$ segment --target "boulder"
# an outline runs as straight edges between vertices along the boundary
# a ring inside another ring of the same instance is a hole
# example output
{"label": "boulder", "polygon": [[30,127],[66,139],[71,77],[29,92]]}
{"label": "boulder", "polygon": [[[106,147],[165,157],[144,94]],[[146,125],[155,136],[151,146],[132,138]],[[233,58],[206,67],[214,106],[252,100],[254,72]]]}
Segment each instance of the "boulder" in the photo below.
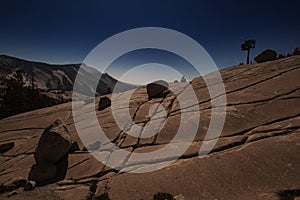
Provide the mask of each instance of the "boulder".
{"label": "boulder", "polygon": [[256,62],[256,63],[260,63],[268,61],[276,60],[277,56],[277,52],[273,50],[269,49],[267,49],[263,51],[257,55],[254,59]]}
{"label": "boulder", "polygon": [[32,180],[36,182],[38,186],[39,185],[44,185],[53,182],[54,180],[57,176],[57,169],[56,165],[49,163],[37,163],[33,165],[29,174],[28,180]]}
{"label": "boulder", "polygon": [[3,153],[13,148],[14,146],[14,142],[10,142],[6,143],[0,144],[0,153]]}
{"label": "boulder", "polygon": [[300,47],[297,47],[293,49],[292,54],[293,55],[300,55]]}
{"label": "boulder", "polygon": [[164,91],[168,89],[169,85],[168,83],[162,80],[158,80],[160,81],[156,81],[151,83],[146,86],[148,97],[149,99],[161,97],[164,97]]}
{"label": "boulder", "polygon": [[111,100],[106,96],[102,96],[104,97],[101,97],[99,101],[98,108],[99,111],[111,106]]}
{"label": "boulder", "polygon": [[38,143],[38,146],[35,154],[35,158],[37,163],[51,163],[53,164],[60,160],[63,156],[67,154],[71,146],[71,137],[69,132],[65,124],[61,119],[57,119],[57,120],[47,127],[44,131]]}
{"label": "boulder", "polygon": [[24,191],[28,191],[33,190],[36,186],[36,182],[31,180],[29,181],[27,181],[24,186]]}

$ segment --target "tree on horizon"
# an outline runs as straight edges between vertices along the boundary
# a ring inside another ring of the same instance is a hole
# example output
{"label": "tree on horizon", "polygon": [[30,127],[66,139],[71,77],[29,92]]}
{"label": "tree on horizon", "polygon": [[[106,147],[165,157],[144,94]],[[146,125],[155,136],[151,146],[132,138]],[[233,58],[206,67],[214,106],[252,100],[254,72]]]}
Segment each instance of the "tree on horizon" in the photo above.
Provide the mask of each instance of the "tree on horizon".
{"label": "tree on horizon", "polygon": [[246,40],[241,46],[241,50],[243,51],[247,51],[247,64],[249,64],[250,52],[251,49],[254,48],[255,48],[256,41],[254,40]]}

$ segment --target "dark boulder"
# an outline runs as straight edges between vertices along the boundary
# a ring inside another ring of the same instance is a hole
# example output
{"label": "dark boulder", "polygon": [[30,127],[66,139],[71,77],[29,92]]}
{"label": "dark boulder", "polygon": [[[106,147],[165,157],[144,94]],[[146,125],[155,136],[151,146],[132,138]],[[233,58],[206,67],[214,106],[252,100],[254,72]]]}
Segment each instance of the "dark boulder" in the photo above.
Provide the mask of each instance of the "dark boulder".
{"label": "dark boulder", "polygon": [[273,50],[269,49],[267,49],[263,51],[257,55],[254,59],[256,63],[260,63],[268,61],[276,60],[277,56],[277,52]]}
{"label": "dark boulder", "polygon": [[59,160],[65,155],[67,154],[71,146],[71,137],[69,132],[65,124],[61,119],[57,119],[57,120],[46,128],[43,133],[39,141],[35,156],[37,164],[38,163],[43,162],[50,163],[54,164],[55,163]]}
{"label": "dark boulder", "polygon": [[31,180],[35,181],[38,186],[40,186],[58,181],[64,179],[68,166],[68,153],[70,149],[71,145],[71,137],[69,132],[65,124],[61,119],[57,119],[57,120],[47,127],[44,131],[38,143],[38,146],[36,150],[35,157],[36,163],[32,167],[27,180]]}
{"label": "dark boulder", "polygon": [[168,90],[169,85],[166,81],[160,80],[158,81],[157,81],[150,83],[146,86],[148,97],[150,99],[155,98],[164,97],[166,93],[163,92],[167,90]]}

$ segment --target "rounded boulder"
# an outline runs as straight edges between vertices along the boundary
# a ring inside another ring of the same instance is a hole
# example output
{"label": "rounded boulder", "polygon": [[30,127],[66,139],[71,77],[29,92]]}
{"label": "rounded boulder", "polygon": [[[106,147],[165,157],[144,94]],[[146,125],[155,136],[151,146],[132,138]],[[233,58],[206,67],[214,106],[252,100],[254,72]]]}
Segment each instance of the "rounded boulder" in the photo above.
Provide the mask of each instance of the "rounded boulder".
{"label": "rounded boulder", "polygon": [[155,98],[164,97],[165,94],[164,91],[168,90],[169,85],[166,81],[160,80],[158,81],[157,81],[147,84],[146,88],[147,90],[147,92],[149,99]]}
{"label": "rounded boulder", "polygon": [[38,143],[38,146],[36,150],[35,158],[37,163],[53,163],[53,164],[60,160],[61,158],[67,154],[71,146],[71,137],[69,132],[65,124],[61,119],[57,119],[57,120],[47,127],[44,131]]}

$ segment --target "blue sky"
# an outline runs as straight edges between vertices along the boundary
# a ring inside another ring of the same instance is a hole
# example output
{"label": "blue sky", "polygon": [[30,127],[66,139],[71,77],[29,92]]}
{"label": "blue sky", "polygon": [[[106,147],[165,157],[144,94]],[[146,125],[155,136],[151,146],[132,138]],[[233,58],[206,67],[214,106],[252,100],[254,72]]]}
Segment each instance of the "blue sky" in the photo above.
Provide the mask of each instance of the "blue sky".
{"label": "blue sky", "polygon": [[[107,38],[122,31],[134,28],[151,26],[169,28],[179,31],[191,37],[200,43],[208,52],[219,68],[235,65],[245,61],[246,53],[240,50],[241,43],[248,38],[257,40],[257,45],[251,54],[251,58],[263,49],[270,48],[285,54],[291,52],[292,48],[300,45],[300,38],[299,1],[236,1],[230,0],[226,1],[156,0],[147,1],[135,0],[95,0],[61,1],[57,0],[47,1],[30,0],[26,1],[2,0],[0,4],[0,53],[32,60],[54,63],[80,63],[94,47]],[[149,61],[146,53],[144,61]]]}

